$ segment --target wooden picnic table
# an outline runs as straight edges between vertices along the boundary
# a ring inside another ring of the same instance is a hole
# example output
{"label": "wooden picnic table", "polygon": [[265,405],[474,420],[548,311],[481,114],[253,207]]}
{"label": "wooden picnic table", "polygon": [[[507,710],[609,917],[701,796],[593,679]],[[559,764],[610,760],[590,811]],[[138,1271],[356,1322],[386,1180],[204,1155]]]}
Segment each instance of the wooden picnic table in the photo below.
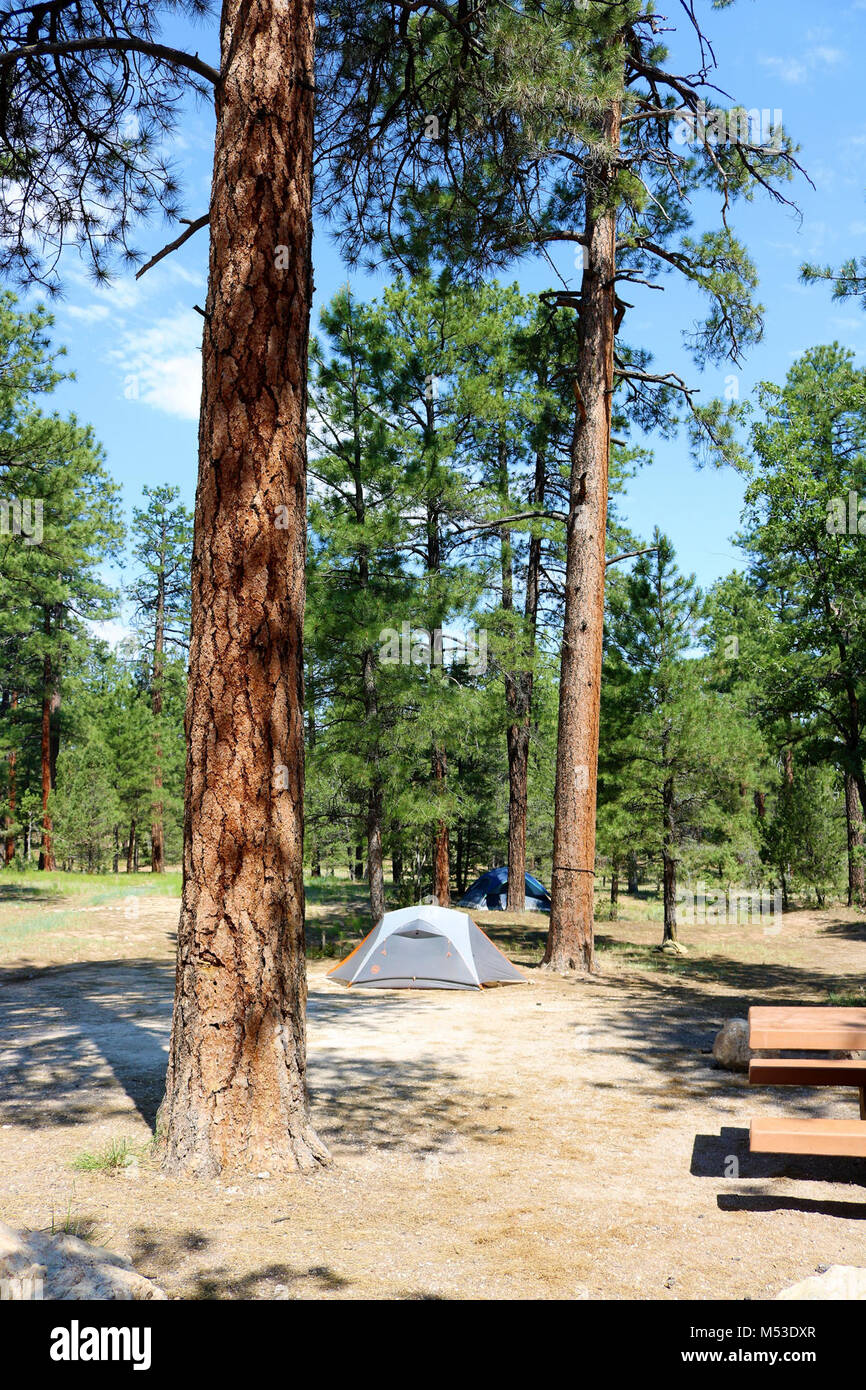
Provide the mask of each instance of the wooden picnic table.
{"label": "wooden picnic table", "polygon": [[855,1050],[866,1050],[866,1007],[861,1007],[780,1006],[776,1007],[754,1007],[749,1010],[750,1047],[762,1049]]}
{"label": "wooden picnic table", "polygon": [[[866,1158],[866,1058],[757,1058],[750,1060],[749,1077],[751,1084],[809,1086],[848,1086],[859,1092],[860,1120],[772,1117],[752,1121],[750,1129],[751,1151],[855,1156]],[[749,1044],[752,1049],[827,1051],[866,1051],[866,1008],[777,1006],[749,1009]]]}

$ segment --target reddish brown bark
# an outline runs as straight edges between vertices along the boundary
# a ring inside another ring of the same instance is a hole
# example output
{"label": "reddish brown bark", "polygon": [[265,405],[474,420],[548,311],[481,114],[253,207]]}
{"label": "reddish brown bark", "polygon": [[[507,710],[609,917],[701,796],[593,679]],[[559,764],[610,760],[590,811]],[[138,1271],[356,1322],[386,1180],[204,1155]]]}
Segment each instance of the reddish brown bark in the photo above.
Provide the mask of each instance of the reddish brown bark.
{"label": "reddish brown bark", "polygon": [[[572,443],[569,511],[566,532],[565,603],[560,678],[551,917],[544,963],[559,971],[594,970],[594,878],[597,776],[605,573],[605,551],[616,304],[614,279],[616,227],[615,211],[604,202],[613,169],[608,169],[594,198],[589,196],[585,228],[586,251],[577,334],[574,390],[577,409]],[[605,135],[612,149],[620,145],[620,109],[615,103],[605,118]]]}
{"label": "reddish brown bark", "polygon": [[134,816],[131,821],[127,849],[127,854],[126,870],[129,875],[134,872],[134,868],[136,856],[136,820]]}
{"label": "reddish brown bark", "polygon": [[[448,824],[441,819],[437,825],[433,846],[433,902],[442,907],[450,907],[450,841]],[[432,766],[434,784],[440,794],[444,794],[447,775],[447,757],[444,748],[436,747],[433,753]]]}
{"label": "reddish brown bark", "polygon": [[311,290],[311,179],[313,128],[313,0],[224,0],[221,27],[221,68],[211,203],[209,285],[205,313],[199,474],[193,547],[191,647],[186,717],[187,757],[183,897],[179,928],[175,1003],[166,1094],[159,1121],[167,1170],[202,1176],[249,1168],[277,1173],[313,1167],[328,1156],[309,1123],[305,1082],[302,652],[305,554],[306,368]]}
{"label": "reddish brown bark", "polygon": [[[525,909],[526,833],[528,798],[528,769],[531,735],[531,719],[534,677],[533,671],[541,572],[541,536],[533,535],[530,539],[527,567],[524,613],[524,641],[518,653],[526,659],[515,663],[515,670],[505,672],[505,689],[509,720],[507,735],[509,778],[508,862],[507,908],[513,912]],[[540,506],[544,500],[547,475],[546,457],[542,448],[536,452],[534,480],[529,497],[530,504]],[[503,574],[503,601],[509,609],[512,590],[510,575],[507,586]]]}
{"label": "reddish brown bark", "polygon": [[522,673],[524,679],[513,680],[506,675],[506,698],[512,720],[507,727],[507,745],[509,780],[507,904],[508,911],[521,911],[525,910],[526,830],[528,795],[528,765],[530,744],[529,707],[532,687],[527,688],[526,673]]}

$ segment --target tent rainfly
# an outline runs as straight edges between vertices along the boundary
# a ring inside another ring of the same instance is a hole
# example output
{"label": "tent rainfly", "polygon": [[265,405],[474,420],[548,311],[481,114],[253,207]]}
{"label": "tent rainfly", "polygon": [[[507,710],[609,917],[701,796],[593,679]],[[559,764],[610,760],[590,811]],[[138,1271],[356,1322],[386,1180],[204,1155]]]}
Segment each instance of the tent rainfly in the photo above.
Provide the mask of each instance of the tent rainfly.
{"label": "tent rainfly", "polygon": [[[463,907],[472,907],[490,910],[505,910],[507,906],[507,892],[508,870],[506,865],[486,871],[468,888],[459,905]],[[525,909],[550,913],[551,907],[550,896],[540,881],[527,872],[525,878]]]}
{"label": "tent rainfly", "polygon": [[398,988],[479,989],[485,984],[526,983],[525,978],[466,913],[429,905],[417,905],[387,913],[354,951],[328,973],[331,978],[349,986]]}

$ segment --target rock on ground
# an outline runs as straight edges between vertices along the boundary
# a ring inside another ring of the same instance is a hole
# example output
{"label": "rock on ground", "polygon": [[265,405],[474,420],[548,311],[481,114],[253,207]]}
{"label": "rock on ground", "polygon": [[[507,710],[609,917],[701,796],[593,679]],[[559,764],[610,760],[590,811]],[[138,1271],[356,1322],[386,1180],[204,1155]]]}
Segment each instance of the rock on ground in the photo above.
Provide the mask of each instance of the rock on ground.
{"label": "rock on ground", "polygon": [[785,1050],[750,1049],[749,1044],[749,1025],[747,1019],[735,1018],[727,1021],[715,1037],[712,1054],[718,1066],[726,1070],[747,1072],[751,1058],[778,1057],[782,1058],[863,1060],[866,1054],[850,1051],[809,1050],[805,1049]]}
{"label": "rock on ground", "polygon": [[52,1235],[36,1232],[19,1232],[0,1221],[0,1279],[43,1280],[43,1298],[53,1300],[165,1300],[168,1296],[155,1283],[137,1273],[129,1261],[75,1237],[64,1233]]}
{"label": "rock on ground", "polygon": [[714,1059],[721,1068],[732,1071],[747,1071],[752,1053],[748,1043],[749,1035],[749,1025],[747,1019],[735,1018],[727,1021],[715,1038],[712,1051]]}
{"label": "rock on ground", "polygon": [[813,1276],[783,1290],[776,1295],[776,1301],[785,1300],[816,1301],[821,1300],[859,1300],[866,1301],[866,1269],[851,1266],[833,1265],[822,1274]]}

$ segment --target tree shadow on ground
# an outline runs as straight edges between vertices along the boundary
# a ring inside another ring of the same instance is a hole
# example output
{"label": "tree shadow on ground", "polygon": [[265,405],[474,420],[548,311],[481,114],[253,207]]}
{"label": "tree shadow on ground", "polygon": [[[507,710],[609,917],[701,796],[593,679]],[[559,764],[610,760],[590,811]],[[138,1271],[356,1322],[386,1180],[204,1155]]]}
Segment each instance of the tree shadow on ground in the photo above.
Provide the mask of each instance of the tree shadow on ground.
{"label": "tree shadow on ground", "polygon": [[861,943],[866,943],[866,921],[861,919],[856,921],[839,920],[828,923],[820,927],[820,934]]}
{"label": "tree shadow on ground", "polygon": [[506,1127],[484,1123],[484,1112],[513,1098],[507,1092],[487,1094],[479,1112],[478,1095],[466,1089],[464,1077],[433,1055],[391,1061],[381,1055],[382,1033],[400,1038],[402,1019],[438,1006],[421,991],[377,990],[359,994],[317,993],[309,997],[310,1021],[323,1027],[340,1025],[345,1037],[345,1045],[333,1050],[324,1042],[310,1050],[308,1078],[315,1127],[325,1142],[356,1150],[401,1150],[423,1158],[454,1151],[462,1140],[501,1142]]}
{"label": "tree shadow on ground", "polygon": [[5,1122],[34,1127],[74,1125],[127,1112],[116,1106],[107,1107],[103,1092],[116,1082],[123,1088],[149,1127],[153,1128],[164,1083],[175,971],[169,963],[146,960],[88,962],[27,973],[0,970],[0,1114]]}
{"label": "tree shadow on ground", "polygon": [[[79,1125],[130,1113],[106,1093],[119,1084],[151,1130],[163,1095],[174,988],[174,967],[168,962],[137,960],[90,962],[21,973],[0,969],[0,1116],[3,1122],[38,1128]],[[465,1090],[459,1073],[431,1057],[390,1063],[377,1052],[365,1055],[366,1044],[381,1036],[382,1027],[398,1037],[404,1011],[431,1008],[431,1001],[391,990],[358,997],[317,992],[309,997],[310,1023],[339,1024],[346,1030],[346,1049],[317,1048],[310,1059],[309,1077],[315,1124],[325,1141],[355,1150],[392,1149],[425,1157],[454,1151],[462,1139],[501,1142],[503,1127],[484,1124],[485,1105],[479,1114],[477,1098]],[[489,1104],[509,1097],[490,1097]]]}
{"label": "tree shadow on ground", "polygon": [[43,886],[18,883],[0,883],[0,905],[7,902],[24,902],[28,903],[55,902],[62,896],[62,890],[47,888]]}
{"label": "tree shadow on ground", "polygon": [[[707,961],[690,960],[686,967],[665,973],[603,976],[591,981],[576,976],[574,984],[579,1014],[580,990],[592,989],[595,1007],[592,1025],[585,1025],[578,1016],[574,1025],[584,1051],[600,1050],[639,1068],[641,1096],[660,1112],[676,1112],[684,1101],[693,1104],[698,1097],[710,1116],[728,1117],[732,1101],[742,1107],[744,1118],[765,1108],[768,1098],[779,1099],[779,1089],[750,1087],[746,1074],[723,1071],[715,1065],[710,1052],[715,1035],[728,1018],[746,1016],[750,1005],[789,1002],[823,1002],[828,987],[850,988],[849,976],[817,976],[806,968],[794,965],[747,964],[716,956]],[[792,1112],[821,1118],[831,1113],[857,1118],[856,1092],[849,1088],[784,1088],[782,1093]],[[588,1071],[585,1084],[604,1090],[618,1088],[617,1080],[594,1080]],[[703,983],[709,980],[726,985],[726,993],[709,994]]]}
{"label": "tree shadow on ground", "polygon": [[316,1295],[343,1291],[350,1282],[328,1267],[319,1265],[302,1268],[278,1261],[269,1263],[256,1270],[240,1274],[224,1264],[205,1264],[213,1240],[203,1232],[194,1228],[182,1232],[158,1233],[144,1225],[130,1231],[131,1256],[137,1270],[158,1283],[181,1280],[184,1285],[184,1297],[193,1300],[234,1300],[296,1298],[304,1285]]}

